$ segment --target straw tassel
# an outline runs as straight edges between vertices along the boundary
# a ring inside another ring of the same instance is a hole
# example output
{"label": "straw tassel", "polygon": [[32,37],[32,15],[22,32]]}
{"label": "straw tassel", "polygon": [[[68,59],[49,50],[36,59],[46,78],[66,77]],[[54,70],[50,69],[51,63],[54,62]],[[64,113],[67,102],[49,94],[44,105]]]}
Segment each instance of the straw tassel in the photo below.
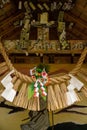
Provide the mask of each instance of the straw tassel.
{"label": "straw tassel", "polygon": [[87,88],[85,87],[84,86],[81,90],[81,91],[87,98]]}
{"label": "straw tassel", "polygon": [[31,99],[29,101],[28,106],[28,110],[39,111],[40,109],[39,97],[33,98],[35,97],[31,97]]}
{"label": "straw tassel", "polygon": [[[26,103],[25,96],[27,87],[27,83],[23,83],[21,88],[17,96],[17,100],[18,99],[16,104],[17,106],[25,108],[24,105],[25,101]],[[28,104],[28,103],[27,102],[27,104]]]}
{"label": "straw tassel", "polygon": [[26,88],[24,98],[25,101],[23,103],[23,108],[28,108],[28,101],[29,103],[28,96],[28,92],[27,94],[28,90],[28,87],[26,85]]}
{"label": "straw tassel", "polygon": [[52,110],[53,111],[59,108],[55,95],[55,93],[51,84],[50,86],[49,84],[48,89],[48,100],[47,98],[48,102],[47,100],[48,106],[48,110],[51,111]]}
{"label": "straw tassel", "polygon": [[62,99],[61,91],[59,85],[60,84],[55,84],[54,87],[55,96],[58,103],[59,109],[63,108]]}
{"label": "straw tassel", "polygon": [[[22,83],[20,79],[17,79],[16,82],[14,78],[12,81],[14,85],[13,87],[17,94],[17,91],[20,91],[18,89]],[[18,96],[16,95],[13,101],[13,105],[14,103],[16,105],[18,101]],[[17,78],[16,76],[15,78]]]}
{"label": "straw tassel", "polygon": [[65,93],[66,93],[67,89],[66,83],[64,82],[63,81],[60,85],[61,93],[61,95],[63,106],[64,107],[68,106],[67,105],[67,101]]}
{"label": "straw tassel", "polygon": [[[19,91],[19,88],[22,83],[20,79],[17,79],[16,82],[15,82],[13,87],[16,92]],[[16,105],[18,101],[18,96],[15,96],[13,103]]]}
{"label": "straw tassel", "polygon": [[21,101],[24,99],[22,99],[22,95],[24,94],[25,89],[26,85],[25,87],[26,83],[22,83],[22,84],[21,88],[17,96],[15,97],[14,104],[20,107],[21,105],[22,107],[21,103],[22,105]]}

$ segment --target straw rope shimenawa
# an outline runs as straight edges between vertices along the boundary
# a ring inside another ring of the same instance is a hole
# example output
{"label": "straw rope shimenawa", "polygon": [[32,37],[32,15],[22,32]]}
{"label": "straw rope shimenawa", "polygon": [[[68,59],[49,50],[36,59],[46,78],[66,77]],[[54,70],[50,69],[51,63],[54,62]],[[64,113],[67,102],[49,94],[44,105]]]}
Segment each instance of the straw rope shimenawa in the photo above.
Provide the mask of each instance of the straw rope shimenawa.
{"label": "straw rope shimenawa", "polygon": [[[28,99],[28,92],[27,94],[29,84],[30,84],[34,81],[36,81],[33,78],[27,75],[23,74],[20,72],[16,70],[10,60],[7,54],[2,42],[0,42],[0,52],[2,55],[5,61],[6,62],[0,63],[0,80],[1,80],[12,70],[14,70],[14,73],[12,81],[14,90],[18,93],[15,97],[13,101],[13,103],[17,106],[22,107],[26,109],[33,110],[41,110],[40,108],[40,104],[39,97],[37,98],[32,97],[31,99]],[[77,63],[74,69],[67,74],[61,75],[60,76],[56,74],[57,75],[51,75],[50,78],[49,85],[47,87],[48,92],[47,97],[47,108],[49,111],[53,111],[58,109],[62,109],[68,106],[67,99],[65,94],[67,91],[67,86],[71,77],[70,78],[69,74],[76,75],[80,70],[87,53],[87,48],[85,48],[82,53],[80,58]],[[87,96],[87,88],[84,87],[81,89],[83,93]],[[77,101],[81,100],[80,99],[78,95],[77,96]],[[0,89],[0,93],[1,93],[3,89],[4,91],[3,87],[1,91]]]}

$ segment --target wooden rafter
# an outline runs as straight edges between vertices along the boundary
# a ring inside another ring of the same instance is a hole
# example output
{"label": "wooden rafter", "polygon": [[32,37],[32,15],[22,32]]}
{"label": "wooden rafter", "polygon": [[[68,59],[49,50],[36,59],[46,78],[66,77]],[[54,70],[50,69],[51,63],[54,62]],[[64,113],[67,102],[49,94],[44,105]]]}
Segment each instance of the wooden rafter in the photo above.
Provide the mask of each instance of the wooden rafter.
{"label": "wooden rafter", "polygon": [[67,14],[65,11],[65,20],[71,20],[71,21],[76,23],[83,27],[84,28],[86,28],[87,30],[87,23],[84,22],[84,21],[77,17],[73,14],[68,12]]}

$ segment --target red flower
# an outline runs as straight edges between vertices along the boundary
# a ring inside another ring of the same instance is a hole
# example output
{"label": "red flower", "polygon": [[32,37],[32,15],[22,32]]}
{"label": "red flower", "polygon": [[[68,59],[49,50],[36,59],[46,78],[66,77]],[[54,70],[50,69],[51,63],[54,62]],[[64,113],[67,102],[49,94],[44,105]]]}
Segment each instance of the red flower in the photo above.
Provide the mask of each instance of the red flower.
{"label": "red flower", "polygon": [[41,73],[43,78],[47,77],[47,73],[45,71]]}

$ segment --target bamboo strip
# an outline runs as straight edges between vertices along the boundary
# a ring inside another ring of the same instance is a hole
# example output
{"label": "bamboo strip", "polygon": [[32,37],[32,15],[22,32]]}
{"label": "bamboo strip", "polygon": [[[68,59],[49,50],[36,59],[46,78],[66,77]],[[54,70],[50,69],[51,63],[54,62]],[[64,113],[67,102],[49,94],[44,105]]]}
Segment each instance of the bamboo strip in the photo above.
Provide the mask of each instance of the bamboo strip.
{"label": "bamboo strip", "polygon": [[9,70],[7,66],[3,66],[5,67],[1,67],[0,70],[0,75],[4,74],[5,72]]}
{"label": "bamboo strip", "polygon": [[[52,85],[49,85],[48,88],[48,100],[47,98],[48,102],[47,100],[49,106],[50,106],[49,111],[52,110],[53,111],[59,108],[58,105],[55,95]],[[50,102],[50,105],[49,104]]]}
{"label": "bamboo strip", "polygon": [[58,103],[59,108],[60,110],[63,106],[62,102],[61,99],[62,101],[61,96],[61,91],[59,85],[60,84],[55,84],[54,87],[55,96]]}

